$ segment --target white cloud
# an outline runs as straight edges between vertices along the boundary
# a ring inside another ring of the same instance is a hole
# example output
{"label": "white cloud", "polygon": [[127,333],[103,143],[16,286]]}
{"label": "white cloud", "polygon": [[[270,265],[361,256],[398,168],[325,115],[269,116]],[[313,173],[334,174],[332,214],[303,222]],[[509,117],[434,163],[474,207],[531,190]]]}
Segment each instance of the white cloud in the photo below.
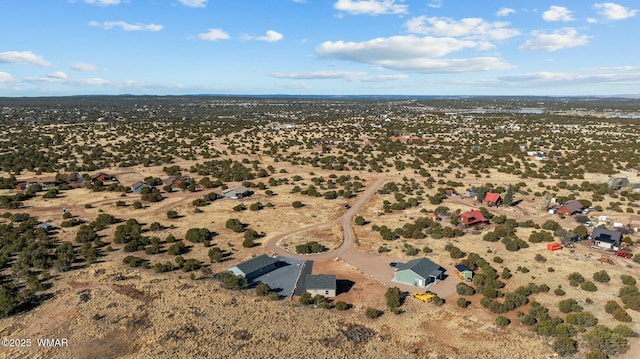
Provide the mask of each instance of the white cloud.
{"label": "white cloud", "polygon": [[589,40],[589,36],[583,35],[579,35],[577,30],[573,28],[561,28],[563,29],[556,30],[551,33],[544,33],[536,31],[532,32],[534,38],[526,41],[523,45],[518,48],[521,50],[543,50],[551,52],[556,51],[561,49],[587,45]]}
{"label": "white cloud", "polygon": [[103,6],[119,5],[121,2],[121,0],[83,0],[85,1],[85,3],[94,5]]}
{"label": "white cloud", "polygon": [[473,48],[481,48],[485,45],[481,42],[444,37],[418,37],[410,35],[385,38],[377,38],[372,40],[361,42],[328,41],[321,44],[315,51],[322,57],[339,59],[361,63],[376,64],[388,69],[428,72],[454,72],[481,71],[510,68],[511,66],[499,58],[493,57],[483,57],[464,59],[435,59],[457,51]]}
{"label": "white cloud", "polygon": [[548,10],[544,12],[542,16],[543,20],[550,22],[555,22],[559,21],[566,22],[575,20],[572,15],[572,11],[565,7],[559,6],[551,6]]}
{"label": "white cloud", "polygon": [[69,80],[67,74],[61,71],[57,71],[47,75],[44,77],[29,77],[25,79],[26,81],[31,82],[36,82],[57,83],[65,83]]}
{"label": "white cloud", "polygon": [[586,17],[586,21],[591,24],[596,23],[599,21],[595,18],[588,17],[587,19]]}
{"label": "white cloud", "polygon": [[442,0],[434,0],[427,3],[427,6],[431,8],[435,8],[437,9],[442,7],[443,5]]}
{"label": "white cloud", "polygon": [[48,78],[55,80],[63,81],[67,79],[68,79],[68,75],[65,73],[61,71],[57,71],[47,75],[47,79]]}
{"label": "white cloud", "polygon": [[101,29],[109,30],[115,27],[119,27],[125,31],[150,31],[154,32],[159,31],[163,29],[163,25],[151,24],[141,24],[143,23],[132,24],[122,21],[106,21],[101,23],[94,21],[89,22],[89,26],[103,28]]}
{"label": "white cloud", "polygon": [[15,81],[11,74],[10,74],[6,72],[0,72],[0,84],[5,83],[11,82]]}
{"label": "white cloud", "polygon": [[74,70],[84,72],[98,71],[100,69],[94,65],[85,63],[75,63],[70,67]]}
{"label": "white cloud", "polygon": [[511,8],[502,7],[497,11],[496,16],[500,17],[504,17],[509,15],[512,14],[516,13],[516,10]]}
{"label": "white cloud", "polygon": [[338,0],[334,5],[335,9],[352,14],[360,15],[361,14],[373,15],[390,14],[405,14],[409,10],[407,5],[396,4],[396,0]]}
{"label": "white cloud", "polygon": [[9,51],[5,52],[0,52],[0,63],[23,64],[30,64],[43,67],[49,67],[52,65],[41,56],[37,55],[30,51],[21,51],[23,52],[15,51]]}
{"label": "white cloud", "polygon": [[268,30],[265,35],[256,37],[249,35],[244,35],[243,38],[245,40],[255,40],[269,42],[276,42],[281,40],[285,37],[280,33],[272,30]]}
{"label": "white cloud", "polygon": [[205,33],[201,33],[197,35],[200,39],[204,40],[211,41],[225,40],[230,38],[230,37],[227,33],[220,29],[216,28],[208,29],[209,30]]}
{"label": "white cloud", "polygon": [[105,79],[99,78],[91,78],[87,79],[83,79],[75,80],[74,83],[79,85],[90,86],[97,86],[95,85],[102,86],[107,85],[111,83],[111,82]]}
{"label": "white cloud", "polygon": [[479,18],[465,18],[458,21],[444,17],[432,17],[420,16],[408,20],[405,25],[409,32],[427,35],[441,36],[460,37],[468,39],[479,39],[487,41],[494,40],[504,40],[519,35],[519,31],[509,28],[509,22],[495,22],[491,23]]}
{"label": "white cloud", "polygon": [[352,82],[382,82],[395,81],[407,78],[409,76],[403,75],[370,75],[364,72],[346,71],[316,71],[314,72],[288,73],[275,72],[270,75],[276,78],[286,79],[307,80],[343,79]]}
{"label": "white cloud", "polygon": [[621,20],[633,17],[638,14],[638,10],[633,10],[625,7],[615,3],[607,2],[605,3],[597,3],[593,5],[594,10],[595,9],[599,11],[597,12],[608,20]]}
{"label": "white cloud", "polygon": [[180,3],[185,6],[196,8],[202,8],[206,6],[207,0],[179,0]]}

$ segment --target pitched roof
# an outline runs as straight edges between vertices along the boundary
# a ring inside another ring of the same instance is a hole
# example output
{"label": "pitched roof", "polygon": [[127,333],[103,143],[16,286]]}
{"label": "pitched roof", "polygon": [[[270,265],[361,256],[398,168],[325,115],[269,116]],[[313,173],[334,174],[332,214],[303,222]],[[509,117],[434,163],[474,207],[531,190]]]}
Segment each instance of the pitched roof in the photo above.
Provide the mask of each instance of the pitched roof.
{"label": "pitched roof", "polygon": [[270,266],[279,262],[279,260],[275,258],[267,256],[266,254],[262,254],[262,255],[252,258],[246,261],[240,263],[235,266],[246,275],[257,271],[265,267]]}
{"label": "pitched roof", "polygon": [[164,185],[170,185],[174,183],[180,177],[176,176],[171,176],[163,180],[162,181]]}
{"label": "pitched roof", "polygon": [[223,195],[224,194],[233,192],[241,194],[251,191],[248,188],[240,185],[241,186],[236,186],[234,187],[223,191]]}
{"label": "pitched roof", "polygon": [[500,201],[501,200],[501,196],[497,193],[489,192],[487,192],[483,201],[484,202],[496,203]]}
{"label": "pitched roof", "polygon": [[316,275],[307,275],[305,281],[305,287],[308,291],[309,289],[314,290],[322,289],[329,290],[336,290],[337,286],[336,281],[336,275],[331,275],[320,274]]}
{"label": "pitched roof", "polygon": [[406,263],[401,263],[397,265],[397,271],[410,270],[424,278],[428,278],[432,276],[437,277],[441,275],[445,271],[439,265],[426,258],[419,258],[410,261]]}
{"label": "pitched roof", "polygon": [[577,200],[572,200],[564,202],[561,208],[563,207],[570,213],[578,212],[582,210],[584,208],[582,204]]}
{"label": "pitched roof", "polygon": [[467,212],[459,214],[459,218],[462,218],[466,224],[471,224],[488,221],[489,220],[485,218],[480,210],[472,210]]}
{"label": "pitched roof", "polygon": [[614,231],[599,227],[596,227],[593,231],[591,235],[592,239],[604,242],[611,243],[616,243],[622,239],[622,232]]}
{"label": "pitched roof", "polygon": [[457,264],[459,265],[455,265],[455,267],[458,272],[471,271],[468,267],[462,264]]}

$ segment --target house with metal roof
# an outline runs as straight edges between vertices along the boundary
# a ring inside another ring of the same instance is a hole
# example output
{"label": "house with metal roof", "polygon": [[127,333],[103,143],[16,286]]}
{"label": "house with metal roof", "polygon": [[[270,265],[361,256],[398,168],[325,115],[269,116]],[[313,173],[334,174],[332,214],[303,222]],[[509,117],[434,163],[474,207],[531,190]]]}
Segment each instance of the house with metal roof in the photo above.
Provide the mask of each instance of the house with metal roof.
{"label": "house with metal roof", "polygon": [[582,203],[577,200],[571,200],[564,202],[557,210],[557,212],[562,214],[565,216],[570,216],[576,213],[578,213],[582,211],[584,207],[583,207]]}
{"label": "house with metal roof", "polygon": [[249,281],[262,275],[272,271],[279,267],[280,261],[276,258],[270,257],[265,254],[257,256],[229,268],[228,270],[236,275],[241,275],[245,277]]}
{"label": "house with metal roof", "polygon": [[401,263],[397,265],[393,280],[395,282],[414,286],[424,288],[433,283],[437,283],[437,281],[443,279],[444,269],[439,265],[426,258],[418,258],[405,263]]}
{"label": "house with metal roof", "polygon": [[471,281],[473,277],[473,271],[470,269],[465,265],[461,264],[457,264],[456,266],[455,264],[455,271],[457,276],[461,279],[467,281]]}
{"label": "house with metal roof", "polygon": [[591,237],[594,242],[594,245],[599,248],[616,250],[620,248],[622,237],[622,233],[617,231],[610,230],[600,227],[596,227],[592,232]]}
{"label": "house with metal roof", "polygon": [[483,203],[487,203],[489,205],[499,206],[502,203],[502,199],[499,193],[487,192],[483,200]]}
{"label": "house with metal roof", "polygon": [[325,297],[335,297],[337,288],[336,277],[335,275],[317,274],[319,275],[307,275],[304,283],[306,291],[313,295],[321,295]]}
{"label": "house with metal roof", "polygon": [[247,188],[243,186],[237,186],[223,191],[222,195],[226,198],[237,199],[241,199],[245,197],[247,197],[253,194],[253,192]]}

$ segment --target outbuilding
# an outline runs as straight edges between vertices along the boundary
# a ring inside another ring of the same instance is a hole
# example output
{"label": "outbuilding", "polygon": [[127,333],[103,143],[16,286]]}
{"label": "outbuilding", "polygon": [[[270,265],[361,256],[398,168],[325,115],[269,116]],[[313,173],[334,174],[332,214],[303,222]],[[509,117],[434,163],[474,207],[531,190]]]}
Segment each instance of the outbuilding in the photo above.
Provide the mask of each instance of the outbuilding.
{"label": "outbuilding", "polygon": [[237,199],[241,199],[245,197],[247,197],[253,194],[253,192],[247,188],[243,186],[237,186],[223,191],[222,195],[226,198]]}
{"label": "outbuilding", "polygon": [[455,266],[455,271],[457,276],[461,279],[467,281],[471,281],[473,278],[473,271],[466,266],[462,264],[459,264]]}
{"label": "outbuilding", "polygon": [[312,296],[317,295],[321,295],[325,297],[335,297],[337,288],[336,277],[335,275],[317,274],[319,275],[307,275],[305,279],[305,288]]}
{"label": "outbuilding", "polygon": [[245,277],[249,281],[262,275],[272,271],[278,268],[280,263],[278,259],[263,254],[255,257],[229,268],[228,270],[236,275],[240,275]]}

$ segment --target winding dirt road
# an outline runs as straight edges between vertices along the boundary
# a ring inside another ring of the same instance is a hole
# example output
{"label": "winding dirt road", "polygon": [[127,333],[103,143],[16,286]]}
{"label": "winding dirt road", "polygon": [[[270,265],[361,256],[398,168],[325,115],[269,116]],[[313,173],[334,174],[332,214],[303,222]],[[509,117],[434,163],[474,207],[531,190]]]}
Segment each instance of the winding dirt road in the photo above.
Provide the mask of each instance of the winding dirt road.
{"label": "winding dirt road", "polygon": [[[333,220],[307,226],[273,236],[265,245],[265,250],[283,256],[306,260],[317,260],[336,259],[356,268],[366,275],[371,277],[386,286],[396,286],[402,290],[411,292],[419,289],[409,285],[404,285],[392,281],[393,276],[393,269],[389,264],[393,262],[401,262],[405,259],[384,256],[358,251],[355,245],[355,237],[352,225],[352,220],[362,207],[377,191],[386,181],[396,179],[391,176],[376,177],[373,182],[367,185],[365,190],[347,211],[341,216]],[[283,238],[293,235],[324,227],[329,227],[336,223],[340,224],[343,230],[343,241],[340,247],[330,251],[314,254],[302,255],[290,252],[279,246]],[[432,291],[436,292],[440,297],[445,298],[455,293],[455,285],[459,282],[455,280],[449,280],[445,282],[440,282],[430,287]],[[453,268],[445,267],[447,273],[453,273]]]}

